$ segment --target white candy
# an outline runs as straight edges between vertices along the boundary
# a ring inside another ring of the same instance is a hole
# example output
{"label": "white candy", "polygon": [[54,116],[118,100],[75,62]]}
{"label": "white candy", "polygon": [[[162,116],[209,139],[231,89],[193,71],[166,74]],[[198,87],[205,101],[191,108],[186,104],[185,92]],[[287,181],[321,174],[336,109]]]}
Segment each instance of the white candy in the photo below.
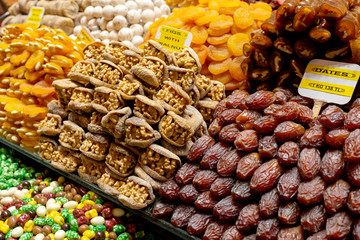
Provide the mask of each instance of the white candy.
{"label": "white candy", "polygon": [[161,0],[153,0],[154,5],[157,7],[159,7],[165,3]]}
{"label": "white candy", "polygon": [[108,39],[109,35],[109,32],[105,30],[106,31],[102,31],[100,34],[100,39],[103,40]]}
{"label": "white candy", "polygon": [[74,26],[73,34],[77,36],[80,32],[82,27],[80,25],[75,27]]}
{"label": "white candy", "polygon": [[103,225],[105,221],[105,220],[102,216],[98,216],[91,219],[91,224],[96,225],[94,226]]}
{"label": "white candy", "polygon": [[98,18],[102,17],[103,14],[103,10],[101,6],[96,6],[94,9],[94,11],[93,16]]}
{"label": "white candy", "polygon": [[152,9],[150,10],[154,9],[154,3],[150,0],[140,0],[136,1],[136,2],[141,9],[143,10],[148,9]]}
{"label": "white candy", "polygon": [[13,210],[16,210],[16,207],[14,206],[12,206],[7,209],[9,212],[15,211]]}
{"label": "white candy", "polygon": [[163,15],[169,15],[171,12],[170,8],[165,4],[163,5],[162,6],[161,4],[160,9]]}
{"label": "white candy", "polygon": [[54,239],[57,240],[63,240],[65,237],[65,231],[63,230],[58,230],[54,235]]}
{"label": "white candy", "polygon": [[2,190],[1,189],[0,194],[1,197],[8,196],[9,195],[7,190]]}
{"label": "white candy", "polygon": [[115,9],[114,7],[110,5],[106,5],[103,9],[103,15],[106,20],[111,20],[114,16]]}
{"label": "white candy", "polygon": [[133,32],[134,36],[142,36],[144,31],[143,32],[143,28],[142,25],[138,24],[134,24],[130,26],[130,29],[134,31]]}
{"label": "white candy", "polygon": [[87,26],[90,27],[98,25],[97,24],[96,19],[92,19],[88,21]]}
{"label": "white candy", "polygon": [[75,201],[67,201],[69,202],[64,203],[63,207],[67,209],[71,209],[76,207],[77,206],[77,202]]}
{"label": "white candy", "polygon": [[133,37],[133,31],[129,28],[123,28],[119,31],[118,35],[118,39],[121,41],[131,41]]}
{"label": "white candy", "polygon": [[13,198],[11,197],[3,197],[5,198],[1,199],[0,203],[4,205],[8,203],[13,202]]}
{"label": "white candy", "polygon": [[91,31],[92,36],[95,38],[99,38],[100,36],[101,31],[99,30],[95,30],[97,31]]}
{"label": "white candy", "polygon": [[25,195],[22,191],[18,190],[17,191],[16,190],[14,194],[16,198],[20,199],[24,197]]}
{"label": "white candy", "polygon": [[96,6],[94,7],[98,6],[101,6],[101,1],[103,0],[91,0],[91,6]]}
{"label": "white candy", "polygon": [[46,207],[45,206],[41,206],[36,209],[36,214],[40,217],[44,217],[46,213]]}
{"label": "white candy", "polygon": [[50,193],[54,190],[54,188],[50,186],[47,187],[42,190],[42,192],[43,194]]}
{"label": "white candy", "polygon": [[127,40],[123,41],[122,40],[122,44],[123,44],[128,47],[130,48],[134,47],[133,43]]}
{"label": "white candy", "polygon": [[130,10],[134,9],[133,10],[139,9],[138,8],[138,4],[137,6],[136,2],[132,1],[127,1],[125,4],[126,7]]}
{"label": "white candy", "polygon": [[93,6],[89,6],[85,8],[84,13],[87,18],[90,19],[93,17],[94,13],[94,8]]}
{"label": "white candy", "polygon": [[126,1],[124,0],[110,0],[110,5],[115,6],[120,5],[124,5]]}
{"label": "white candy", "polygon": [[40,233],[35,236],[35,240],[43,240],[45,236],[43,235],[45,234]]}
{"label": "white candy", "polygon": [[109,39],[104,39],[102,42],[106,45],[108,45],[110,43]]}
{"label": "white candy", "polygon": [[154,10],[155,18],[160,18],[162,15],[161,11],[159,7],[155,7]]}
{"label": "white candy", "polygon": [[109,21],[108,23],[107,21],[106,29],[109,33],[110,32],[115,29],[114,26],[114,25],[113,21]]}
{"label": "white candy", "polygon": [[71,40],[76,40],[77,36],[73,35],[75,34],[70,34],[72,35],[69,35],[69,38],[73,39]]}
{"label": "white candy", "polygon": [[101,30],[105,30],[106,29],[107,21],[103,18],[101,18],[98,25],[99,25],[99,26]]}
{"label": "white candy", "polygon": [[19,227],[14,228],[11,234],[11,236],[15,238],[19,238],[24,232],[22,227],[18,226]]}
{"label": "white candy", "polygon": [[144,10],[141,14],[141,21],[144,23],[146,23],[150,21],[154,21],[155,17],[155,15],[154,11],[150,9],[148,9]]}
{"label": "white candy", "polygon": [[144,27],[144,31],[145,33],[148,32],[149,28],[153,22],[149,22],[145,23]]}
{"label": "white candy", "polygon": [[125,5],[119,5],[115,6],[115,8],[114,15],[117,16],[123,16],[125,17],[127,15],[128,9]]}
{"label": "white candy", "polygon": [[55,199],[53,198],[51,198],[47,201],[46,206],[47,207],[52,204],[56,203]]}
{"label": "white candy", "polygon": [[29,190],[27,189],[23,189],[21,190],[24,194],[28,194],[29,192]]}
{"label": "white candy", "polygon": [[[50,187],[51,185],[55,190],[58,186],[59,188],[59,183],[57,181],[53,181],[50,183]],[[96,22],[95,21],[95,23],[96,23]]]}
{"label": "white candy", "polygon": [[107,5],[110,5],[111,1],[112,0],[102,0],[101,3],[102,8],[103,7]]}
{"label": "white candy", "polygon": [[119,208],[113,208],[112,211],[112,215],[115,217],[122,217],[125,213],[125,211],[123,209]]}
{"label": "white candy", "polygon": [[61,207],[59,203],[54,203],[47,206],[47,211],[49,211],[49,212],[53,210],[59,210]]}
{"label": "white candy", "polygon": [[87,24],[88,20],[86,16],[83,16],[82,18],[81,16],[80,23],[83,27],[84,26]]}
{"label": "white candy", "polygon": [[136,10],[129,10],[127,15],[127,19],[130,24],[134,24],[139,23],[141,18],[141,14]]}
{"label": "white candy", "polygon": [[14,194],[16,190],[19,190],[15,187],[11,187],[8,191],[9,191],[9,195],[13,195]]}
{"label": "white candy", "polygon": [[114,30],[112,30],[109,34],[109,40],[116,41],[118,40],[118,31]]}
{"label": "white candy", "polygon": [[128,23],[125,17],[123,16],[116,16],[113,20],[114,30],[115,30],[119,31],[120,29],[128,26]]}
{"label": "white candy", "polygon": [[95,31],[100,30],[99,26],[97,25],[93,26],[87,28],[91,31]]}

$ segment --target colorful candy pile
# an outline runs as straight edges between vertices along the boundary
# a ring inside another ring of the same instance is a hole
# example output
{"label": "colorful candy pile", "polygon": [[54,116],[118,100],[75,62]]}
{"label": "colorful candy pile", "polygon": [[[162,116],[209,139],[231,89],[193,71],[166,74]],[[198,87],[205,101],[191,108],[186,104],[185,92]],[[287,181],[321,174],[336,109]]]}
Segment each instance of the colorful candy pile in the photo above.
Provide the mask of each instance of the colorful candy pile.
{"label": "colorful candy pile", "polygon": [[10,141],[20,145],[27,150],[33,151],[37,148],[39,141],[39,137],[37,133],[37,124],[47,115],[47,103],[57,98],[52,84],[53,80],[65,78],[73,65],[82,58],[81,48],[61,30],[43,26],[38,29],[32,28],[25,24],[19,24],[17,25],[8,25],[3,29],[4,34],[0,42],[0,124],[1,127],[0,135]]}

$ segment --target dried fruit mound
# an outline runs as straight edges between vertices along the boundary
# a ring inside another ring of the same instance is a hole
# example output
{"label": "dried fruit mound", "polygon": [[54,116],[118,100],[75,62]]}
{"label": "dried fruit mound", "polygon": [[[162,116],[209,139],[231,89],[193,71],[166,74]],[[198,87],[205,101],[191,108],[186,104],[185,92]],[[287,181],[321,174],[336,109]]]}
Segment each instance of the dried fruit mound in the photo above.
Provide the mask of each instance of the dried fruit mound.
{"label": "dried fruit mound", "polygon": [[0,40],[0,124],[0,135],[10,141],[20,145],[27,150],[34,151],[38,144],[39,137],[37,133],[37,124],[47,115],[47,103],[57,98],[52,84],[53,80],[65,78],[73,65],[75,63],[83,58],[81,50],[62,30],[54,29],[44,26],[37,29],[31,27],[26,24],[15,24],[4,27],[3,31],[3,35]]}
{"label": "dried fruit mound", "polygon": [[187,162],[178,171],[174,179],[162,184],[159,193],[163,198],[153,207],[153,216],[169,219],[174,226],[187,228],[188,233],[208,239],[249,239],[289,240],[294,239],[360,239],[360,119],[360,99],[353,103],[349,112],[345,113],[342,109],[334,105],[328,105],[317,118],[313,118],[311,108],[312,100],[304,98],[284,88],[276,88],[273,92],[261,90],[250,95],[246,92],[239,90],[234,91],[228,98],[220,102],[214,113],[214,121],[209,128],[209,136],[203,136],[193,145],[187,158]]}
{"label": "dried fruit mound", "polygon": [[[360,62],[359,40],[359,22],[360,10],[359,1],[350,1],[346,0],[334,1],[322,0],[312,1],[288,0],[275,11],[274,11],[269,19],[265,20],[261,27],[262,31],[260,30],[253,34],[249,44],[245,44],[243,48],[244,55],[248,58],[242,62],[241,67],[245,75],[252,80],[251,84],[254,90],[264,89],[269,90],[279,86],[287,86],[298,87],[301,78],[308,62],[312,59],[317,58],[341,61],[345,60],[348,61]],[[351,61],[351,53],[353,58]]]}
{"label": "dried fruit mound", "polygon": [[167,18],[162,18],[152,24],[146,37],[145,40],[154,39],[159,26],[164,25],[188,31],[192,33],[193,37],[191,46],[198,55],[202,66],[202,74],[206,75],[214,80],[217,80],[225,84],[227,90],[231,90],[236,89],[243,85],[248,86],[246,79],[241,70],[240,65],[244,58],[243,55],[242,46],[250,41],[250,33],[259,28],[263,21],[270,17],[272,9],[268,4],[261,2],[250,4],[241,1],[233,0],[227,0],[223,1],[217,0],[199,1],[200,5],[174,9],[172,14]]}

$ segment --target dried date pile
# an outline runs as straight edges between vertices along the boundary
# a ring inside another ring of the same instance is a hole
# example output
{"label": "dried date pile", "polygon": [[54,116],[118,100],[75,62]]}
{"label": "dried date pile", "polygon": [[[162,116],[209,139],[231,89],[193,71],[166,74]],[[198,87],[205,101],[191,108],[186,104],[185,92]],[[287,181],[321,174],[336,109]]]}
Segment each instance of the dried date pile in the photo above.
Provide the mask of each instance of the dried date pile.
{"label": "dried date pile", "polygon": [[244,54],[247,58],[242,62],[241,67],[245,75],[254,81],[252,85],[256,90],[264,89],[268,90],[278,86],[293,86],[297,87],[301,79],[307,64],[311,59],[318,58],[333,60],[340,60],[350,56],[352,51],[353,61],[360,62],[359,46],[357,38],[359,34],[359,20],[360,10],[359,1],[347,0],[334,1],[322,0],[288,0],[273,12],[271,17],[264,22],[258,32],[253,32],[251,42],[244,45],[243,50]]}
{"label": "dried date pile", "polygon": [[159,192],[162,198],[153,208],[154,217],[169,219],[174,226],[186,229],[188,233],[207,239],[252,239],[282,240],[299,239],[360,239],[360,138],[360,98],[355,102],[348,113],[334,105],[327,106],[317,118],[313,119],[312,100],[301,97],[284,88],[276,88],[273,92],[260,90],[250,95],[246,92],[237,90],[219,104],[215,110],[213,122],[208,129],[210,136],[202,136],[192,147],[185,163],[177,172],[174,179],[162,184]]}

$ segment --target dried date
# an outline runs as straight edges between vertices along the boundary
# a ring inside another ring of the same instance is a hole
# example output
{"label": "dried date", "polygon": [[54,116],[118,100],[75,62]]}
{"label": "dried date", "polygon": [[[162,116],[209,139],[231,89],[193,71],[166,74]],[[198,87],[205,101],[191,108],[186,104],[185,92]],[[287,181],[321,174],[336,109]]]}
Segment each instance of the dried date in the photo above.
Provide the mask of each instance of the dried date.
{"label": "dried date", "polygon": [[313,99],[301,96],[302,95],[296,95],[292,97],[291,97],[289,101],[295,102],[299,104],[304,105],[308,107],[312,107],[313,105]]}
{"label": "dried date", "polygon": [[248,96],[245,101],[246,103],[247,108],[253,110],[262,110],[269,106],[275,101],[275,97],[273,92],[268,91],[260,90]]}
{"label": "dried date", "polygon": [[243,109],[247,106],[245,104],[245,100],[249,95],[249,93],[243,90],[236,90],[231,93],[231,94],[226,100],[226,107],[230,108],[239,109]]}
{"label": "dried date", "polygon": [[256,239],[263,240],[275,240],[277,239],[277,235],[280,230],[280,223],[278,219],[274,218],[272,218],[268,219],[259,221],[256,233]]}
{"label": "dried date", "polygon": [[[349,209],[353,212],[357,214],[360,214],[360,189],[358,189],[350,192],[347,204]],[[349,187],[350,189],[350,186]]]}
{"label": "dried date", "polygon": [[221,122],[225,125],[236,122],[236,118],[242,113],[242,110],[238,109],[229,109],[225,110],[221,113],[219,119],[220,117]]}
{"label": "dried date", "polygon": [[256,131],[260,134],[270,134],[274,131],[278,124],[278,122],[275,117],[271,116],[263,116],[255,121],[254,124]]}
{"label": "dried date", "polygon": [[274,133],[276,139],[282,142],[284,142],[299,138],[300,137],[305,133],[305,128],[300,124],[290,121],[286,121],[281,123],[275,128]]}
{"label": "dried date", "polygon": [[334,183],[327,187],[323,194],[325,207],[327,211],[328,212],[332,214],[337,212],[345,206],[349,195],[350,189],[350,185],[346,182],[342,180],[338,180],[338,181]]}
{"label": "dried date", "polygon": [[250,189],[257,193],[263,193],[272,189],[279,179],[283,171],[283,169],[278,162],[277,159],[274,159],[262,164],[259,168],[256,169],[252,177],[250,183]]}
{"label": "dried date", "polygon": [[241,158],[238,163],[237,167],[236,174],[239,179],[245,180],[250,179],[257,168],[261,166],[262,162],[258,153],[250,153]]}
{"label": "dried date", "polygon": [[354,240],[360,240],[360,219],[358,218],[355,222],[353,226],[352,235]]}
{"label": "dried date", "polygon": [[177,205],[170,202],[168,202],[164,199],[161,199],[155,204],[152,210],[152,215],[157,218],[165,219],[170,217]]}
{"label": "dried date", "polygon": [[278,91],[280,92],[274,92],[273,90],[275,98],[274,104],[280,104],[282,105],[286,103],[287,99],[286,95],[285,94],[285,93]]}
{"label": "dried date", "polygon": [[207,227],[202,239],[205,240],[219,240],[223,234],[230,226],[230,225],[222,223],[218,221],[216,221],[214,222],[209,224]]}
{"label": "dried date", "polygon": [[300,139],[299,143],[301,148],[308,147],[320,147],[324,146],[325,141],[325,137],[327,133],[327,132],[326,128],[319,125],[317,125],[308,129],[307,129]]}
{"label": "dried date", "polygon": [[279,232],[277,238],[279,240],[303,240],[304,238],[304,232],[302,226],[298,226],[296,227],[286,228],[282,228]]}
{"label": "dried date", "polygon": [[200,236],[204,234],[206,229],[208,225],[214,221],[214,219],[212,215],[203,213],[195,213],[189,220],[186,230],[191,235]]}
{"label": "dried date", "polygon": [[227,153],[218,161],[217,166],[217,171],[220,176],[231,176],[235,174],[236,173],[237,165],[241,158],[241,154],[235,149]]}
{"label": "dried date", "polygon": [[241,131],[237,136],[234,142],[235,147],[240,151],[244,151],[249,152],[254,151],[258,146],[258,138],[257,134],[255,130],[243,130],[245,131]]}
{"label": "dried date", "polygon": [[258,152],[260,157],[263,158],[273,158],[276,156],[278,148],[278,145],[276,140],[274,136],[265,136],[259,140]]}
{"label": "dried date", "polygon": [[308,180],[312,179],[317,175],[320,170],[321,160],[320,152],[318,149],[314,148],[305,148],[301,151],[299,160],[297,165],[299,170],[300,175],[306,180]]}
{"label": "dried date", "polygon": [[180,190],[180,188],[174,180],[170,180],[161,184],[160,188],[159,189],[159,195],[171,201],[177,200],[178,199],[178,195]]}
{"label": "dried date", "polygon": [[273,116],[280,122],[287,121],[292,121],[298,118],[299,112],[300,112],[299,105],[301,105],[296,103],[296,102],[286,102],[279,110],[278,112],[277,110]]}
{"label": "dried date", "polygon": [[209,126],[208,131],[210,136],[213,137],[217,137],[224,125],[221,121],[220,118],[215,118],[211,123]]}
{"label": "dried date", "polygon": [[282,106],[281,104],[271,104],[271,105],[263,110],[263,114],[266,115],[276,116],[275,115],[276,113],[281,110]]}
{"label": "dried date", "polygon": [[221,200],[215,205],[213,210],[213,214],[217,219],[221,221],[230,222],[236,220],[240,211],[242,205],[238,202],[230,195]]}
{"label": "dried date", "polygon": [[200,163],[202,169],[215,169],[220,158],[225,154],[231,150],[231,145],[222,142],[218,142],[209,149],[204,155]]}
{"label": "dried date", "polygon": [[236,137],[238,136],[240,132],[240,128],[239,127],[236,123],[233,123],[223,127],[219,133],[219,140],[223,142],[231,143],[235,141]]}
{"label": "dried date", "polygon": [[213,182],[210,188],[210,192],[214,197],[219,198],[223,198],[230,194],[231,192],[231,190],[236,180],[230,177],[225,178],[219,177]]}
{"label": "dried date", "polygon": [[261,117],[261,115],[259,112],[252,110],[245,109],[236,119],[236,122],[241,129],[245,130],[250,129],[255,129],[254,122]]}
{"label": "dried date", "polygon": [[270,191],[261,196],[259,203],[260,212],[261,216],[265,218],[269,218],[275,216],[278,212],[280,204],[280,197],[278,191],[275,189],[274,189]]}
{"label": "dried date", "polygon": [[218,175],[217,173],[211,170],[201,170],[197,172],[193,180],[193,184],[198,191],[202,192],[206,191],[210,189],[212,183],[217,179]]}
{"label": "dried date", "polygon": [[297,198],[300,203],[306,205],[316,204],[322,201],[323,199],[323,193],[326,187],[326,184],[323,179],[319,176],[318,176],[313,179],[309,181],[305,182],[303,182],[299,185]]}
{"label": "dried date", "polygon": [[302,124],[307,124],[311,122],[314,118],[313,117],[313,112],[309,107],[304,105],[298,104],[299,112],[297,117],[296,122],[298,122]]}
{"label": "dried date", "polygon": [[299,204],[295,201],[294,202],[290,202],[284,205],[280,206],[278,213],[278,219],[284,224],[289,225],[293,225],[299,222],[300,218],[301,208]]}
{"label": "dried date", "polygon": [[345,239],[350,233],[352,225],[352,219],[348,212],[340,212],[327,219],[326,224],[326,233],[328,238],[333,239]]}
{"label": "dried date", "polygon": [[216,106],[213,114],[213,118],[219,118],[222,112],[230,108],[227,107],[227,99],[224,99],[220,101]]}
{"label": "dried date", "polygon": [[322,159],[321,164],[320,171],[322,176],[324,180],[328,182],[332,182],[338,180],[341,176],[343,173],[345,166],[345,162],[343,158],[343,154],[341,150],[328,149],[325,153]]}
{"label": "dried date", "polygon": [[189,153],[187,157],[187,161],[192,163],[195,162],[200,162],[201,159],[205,152],[209,149],[215,144],[215,140],[211,137],[206,135],[204,135],[198,139],[193,145],[191,148]]}
{"label": "dried date", "polygon": [[342,148],[345,142],[345,141],[350,134],[350,132],[346,129],[337,129],[329,131],[325,137],[325,140],[328,145],[332,148]]}
{"label": "dried date", "polygon": [[218,201],[216,198],[211,195],[210,191],[206,191],[206,192],[201,193],[197,199],[196,200],[194,204],[197,209],[203,211],[212,211],[214,207],[218,202]]}
{"label": "dried date", "polygon": [[357,187],[360,187],[360,163],[348,163],[346,167],[347,178],[349,182],[353,185]]}
{"label": "dried date", "polygon": [[345,119],[345,123],[344,123],[346,128],[350,130],[354,130],[355,129],[360,128],[360,106],[359,106],[352,108],[346,115]]}
{"label": "dried date", "polygon": [[300,155],[300,148],[298,144],[292,141],[291,141],[283,143],[280,147],[279,147],[277,155],[278,155],[278,160],[280,164],[285,165],[290,165],[295,164],[298,162]]}
{"label": "dried date", "polygon": [[331,129],[339,128],[343,126],[344,124],[345,118],[345,114],[342,109],[337,106],[333,105],[330,105],[324,109],[319,117],[319,122],[324,126]]}
{"label": "dried date", "polygon": [[305,211],[301,213],[301,224],[306,231],[311,232],[313,233],[318,232],[324,228],[326,220],[326,211],[324,205],[320,204],[322,205],[317,205],[305,210]]}
{"label": "dried date", "polygon": [[357,129],[352,132],[351,132],[349,136],[346,140],[344,144],[344,152],[343,150],[344,157],[347,162],[359,162],[360,160],[360,129]]}
{"label": "dried date", "polygon": [[308,240],[327,240],[326,234],[326,230],[322,230],[322,231],[315,233],[311,235],[306,239]]}
{"label": "dried date", "polygon": [[253,195],[252,194],[250,187],[250,182],[244,181],[237,181],[234,185],[231,191],[232,196],[237,200],[242,201],[247,201],[251,199]]}
{"label": "dried date", "polygon": [[248,231],[249,231],[255,228],[258,224],[258,223],[261,219],[259,206],[257,204],[253,203],[254,204],[249,204],[242,208],[237,219],[236,224],[237,229],[241,231],[241,232]]}
{"label": "dried date", "polygon": [[244,236],[242,240],[256,240],[256,234],[250,234],[252,235]]}
{"label": "dried date", "polygon": [[196,174],[200,169],[200,166],[197,164],[186,163],[180,167],[175,176],[175,181],[181,186],[183,186],[192,183],[193,180]]}
{"label": "dried date", "polygon": [[185,205],[180,205],[178,206],[177,206],[172,215],[171,219],[171,223],[176,227],[182,228],[183,227],[187,226],[188,223],[191,217],[195,212],[195,208],[193,206]]}
{"label": "dried date", "polygon": [[297,167],[292,167],[292,168],[288,170],[281,176],[277,185],[277,188],[280,198],[284,200],[289,200],[293,198],[296,194],[299,186],[301,182],[301,179],[299,171]]}
{"label": "dried date", "polygon": [[242,235],[238,229],[235,227],[237,226],[233,226],[229,228],[225,231],[220,239],[221,240],[233,240],[242,239]]}
{"label": "dried date", "polygon": [[179,199],[183,202],[187,204],[191,204],[194,203],[200,194],[200,192],[191,184],[189,184],[182,187],[179,192]]}

